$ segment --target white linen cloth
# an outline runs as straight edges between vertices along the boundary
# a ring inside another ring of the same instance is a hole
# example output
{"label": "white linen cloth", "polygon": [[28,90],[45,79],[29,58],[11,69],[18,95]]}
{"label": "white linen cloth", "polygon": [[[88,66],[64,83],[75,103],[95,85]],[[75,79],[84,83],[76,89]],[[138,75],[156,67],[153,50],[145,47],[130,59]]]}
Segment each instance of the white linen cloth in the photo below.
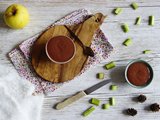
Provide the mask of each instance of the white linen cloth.
{"label": "white linen cloth", "polygon": [[23,78],[20,77],[16,70],[12,67],[7,66],[5,65],[1,65],[0,63],[0,120],[40,120],[40,114],[43,100],[44,96],[43,95],[39,95],[33,96],[32,94],[35,88],[33,84]]}

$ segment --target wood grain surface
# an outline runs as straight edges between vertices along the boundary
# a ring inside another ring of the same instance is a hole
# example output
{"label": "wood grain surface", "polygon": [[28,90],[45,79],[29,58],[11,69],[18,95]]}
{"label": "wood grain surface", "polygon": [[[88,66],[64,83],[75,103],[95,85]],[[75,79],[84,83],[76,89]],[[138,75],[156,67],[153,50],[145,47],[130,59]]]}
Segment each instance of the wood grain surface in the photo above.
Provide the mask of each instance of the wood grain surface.
{"label": "wood grain surface", "polygon": [[[116,51],[107,59],[102,61],[97,65],[91,68],[79,77],[70,82],[62,87],[56,90],[52,94],[45,96],[41,112],[41,120],[100,120],[148,120],[159,120],[160,116],[160,112],[153,113],[149,110],[149,106],[153,103],[160,103],[160,73],[160,39],[160,0],[98,0],[29,0],[31,1],[23,0],[0,0],[0,42],[1,40],[0,49],[0,63],[12,67],[14,67],[9,58],[8,53],[16,47],[22,42],[40,32],[53,23],[68,14],[76,10],[80,9],[85,8],[89,10],[94,14],[100,12],[108,15],[101,27],[102,30],[113,46]],[[134,59],[141,59],[145,60],[150,63],[153,68],[154,72],[154,77],[152,83],[147,87],[143,89],[137,89],[133,88],[127,84],[124,78],[124,70],[127,64]],[[7,7],[14,3],[21,4],[27,8],[29,12],[30,16],[30,20],[27,26],[20,30],[15,30],[8,28],[3,19],[4,12]],[[104,73],[105,79],[113,78],[113,82],[103,87],[91,94],[86,96],[80,100],[70,105],[64,109],[60,110],[54,109],[54,106],[58,103],[80,91],[84,90],[102,80],[96,78],[96,74],[100,72]],[[100,106],[95,106],[96,109],[90,115],[86,117],[82,116],[82,113],[91,106],[93,105],[88,102],[92,98],[96,98],[100,100]],[[110,97],[115,97],[116,102],[116,106],[110,106],[110,110],[103,110],[101,106],[105,103],[109,103]],[[125,110],[129,108],[134,108],[139,112],[135,117],[127,115]],[[142,93],[147,96],[146,102],[142,103],[137,102],[135,98]],[[104,66],[111,61],[115,63],[116,67],[107,71]],[[155,18],[155,26],[149,26],[149,16],[154,14]],[[127,38],[131,38],[133,42],[130,46],[127,47],[122,44]],[[131,30],[127,33],[124,33],[121,27],[123,24],[127,24]],[[119,15],[115,15],[114,10],[118,7],[122,8],[122,13]],[[136,27],[135,22],[138,16],[142,18],[140,25]],[[136,10],[133,10],[130,5],[134,2],[140,7]],[[117,85],[117,91],[112,91],[108,88],[113,84]],[[143,54],[143,50],[150,49],[152,50],[150,54]]]}
{"label": "wood grain surface", "polygon": [[[83,53],[83,50],[82,45],[81,47],[75,38],[74,38],[66,28],[64,25],[58,25],[60,26],[55,26],[44,32],[41,36],[37,41],[34,46],[32,52],[32,63],[33,67],[38,75],[45,79],[45,80],[56,83],[64,82],[68,81],[72,79],[80,73],[88,58],[88,56],[87,55]],[[58,64],[51,61],[47,56],[45,52],[45,46],[48,40],[52,37],[59,35],[64,35],[70,37],[73,41],[75,43],[76,51],[75,55],[73,59],[67,63],[63,64]],[[70,30],[72,30],[75,34],[82,42],[85,46],[90,46],[93,36],[102,23],[104,19],[105,15],[104,17],[102,13],[97,13],[88,19],[84,22],[75,26],[68,26]]]}

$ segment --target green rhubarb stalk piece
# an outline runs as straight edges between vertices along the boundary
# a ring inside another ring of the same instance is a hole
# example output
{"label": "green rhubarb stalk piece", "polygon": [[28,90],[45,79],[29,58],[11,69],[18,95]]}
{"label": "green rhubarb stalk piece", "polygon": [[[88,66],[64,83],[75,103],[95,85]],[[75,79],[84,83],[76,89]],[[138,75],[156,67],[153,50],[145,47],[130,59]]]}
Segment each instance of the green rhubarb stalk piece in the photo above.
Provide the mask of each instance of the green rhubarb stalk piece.
{"label": "green rhubarb stalk piece", "polygon": [[136,3],[135,3],[131,4],[131,5],[134,10],[138,9],[138,7]]}
{"label": "green rhubarb stalk piece", "polygon": [[155,19],[153,15],[152,15],[148,18],[150,18],[150,24],[148,25],[154,26]]}
{"label": "green rhubarb stalk piece", "polygon": [[122,27],[125,33],[129,31],[130,31],[128,25],[126,24],[125,23]]}
{"label": "green rhubarb stalk piece", "polygon": [[108,69],[112,69],[111,68],[115,67],[115,66],[114,62],[112,62],[106,65],[107,70]]}
{"label": "green rhubarb stalk piece", "polygon": [[117,85],[111,85],[111,90],[117,90]]}
{"label": "green rhubarb stalk piece", "polygon": [[125,42],[124,40],[124,45],[129,46],[132,42],[132,41],[129,37]]}
{"label": "green rhubarb stalk piece", "polygon": [[150,50],[146,50],[142,52],[145,54],[150,53],[152,51]]}
{"label": "green rhubarb stalk piece", "polygon": [[98,79],[104,79],[104,73],[99,73],[98,77],[100,78]]}
{"label": "green rhubarb stalk piece", "polygon": [[92,105],[93,104],[99,106],[100,100],[93,98],[91,100]]}
{"label": "green rhubarb stalk piece", "polygon": [[109,109],[110,108],[110,104],[108,102],[107,104],[103,104],[103,109]]}
{"label": "green rhubarb stalk piece", "polygon": [[119,15],[122,11],[122,9],[118,7],[117,8],[115,11],[115,14]]}
{"label": "green rhubarb stalk piece", "polygon": [[111,104],[112,106],[115,105],[115,98],[113,97],[111,97]]}
{"label": "green rhubarb stalk piece", "polygon": [[141,17],[138,17],[136,23],[136,25],[139,25],[141,21]]}
{"label": "green rhubarb stalk piece", "polygon": [[84,112],[83,114],[84,116],[88,116],[89,114],[95,110],[95,107],[93,106],[91,107]]}

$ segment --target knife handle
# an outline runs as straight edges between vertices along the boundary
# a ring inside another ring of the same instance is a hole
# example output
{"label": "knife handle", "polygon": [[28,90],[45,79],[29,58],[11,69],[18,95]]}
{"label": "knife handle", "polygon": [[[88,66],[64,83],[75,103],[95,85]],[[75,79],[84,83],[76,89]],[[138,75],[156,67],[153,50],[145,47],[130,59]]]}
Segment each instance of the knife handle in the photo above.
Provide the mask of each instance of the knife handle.
{"label": "knife handle", "polygon": [[83,91],[80,92],[75,95],[68,98],[62,102],[61,102],[57,104],[56,109],[62,109],[67,106],[76,101],[85,96],[86,96],[86,93]]}

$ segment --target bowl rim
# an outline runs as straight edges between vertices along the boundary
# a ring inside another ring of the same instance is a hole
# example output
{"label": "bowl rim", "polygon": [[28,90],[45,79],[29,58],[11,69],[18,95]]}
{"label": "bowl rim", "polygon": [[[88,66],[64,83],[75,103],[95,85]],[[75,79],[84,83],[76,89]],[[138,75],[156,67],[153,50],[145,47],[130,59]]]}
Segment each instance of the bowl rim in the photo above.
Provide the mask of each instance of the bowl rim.
{"label": "bowl rim", "polygon": [[[48,58],[53,62],[59,64],[63,64],[67,63],[73,59],[75,55],[76,52],[76,48],[75,44],[71,38],[65,35],[56,35],[54,36],[49,39],[48,40],[45,46],[45,51]],[[73,43],[74,49],[74,53],[72,57],[68,60],[63,62],[59,62],[52,59],[49,55],[47,50],[47,46],[49,42],[52,38],[57,37],[58,36],[62,36],[66,37]]]}
{"label": "bowl rim", "polygon": [[[128,84],[133,87],[135,88],[139,88],[139,89],[147,87],[152,81],[154,76],[154,74],[153,69],[149,63],[144,60],[140,59],[136,59],[134,60],[133,60],[127,64],[126,68],[125,69],[125,78]],[[145,84],[141,86],[138,86],[134,85],[131,83],[130,82],[127,77],[127,71],[130,65],[134,63],[136,63],[137,62],[141,62],[146,64],[150,71],[150,76],[151,74],[150,80]]]}

